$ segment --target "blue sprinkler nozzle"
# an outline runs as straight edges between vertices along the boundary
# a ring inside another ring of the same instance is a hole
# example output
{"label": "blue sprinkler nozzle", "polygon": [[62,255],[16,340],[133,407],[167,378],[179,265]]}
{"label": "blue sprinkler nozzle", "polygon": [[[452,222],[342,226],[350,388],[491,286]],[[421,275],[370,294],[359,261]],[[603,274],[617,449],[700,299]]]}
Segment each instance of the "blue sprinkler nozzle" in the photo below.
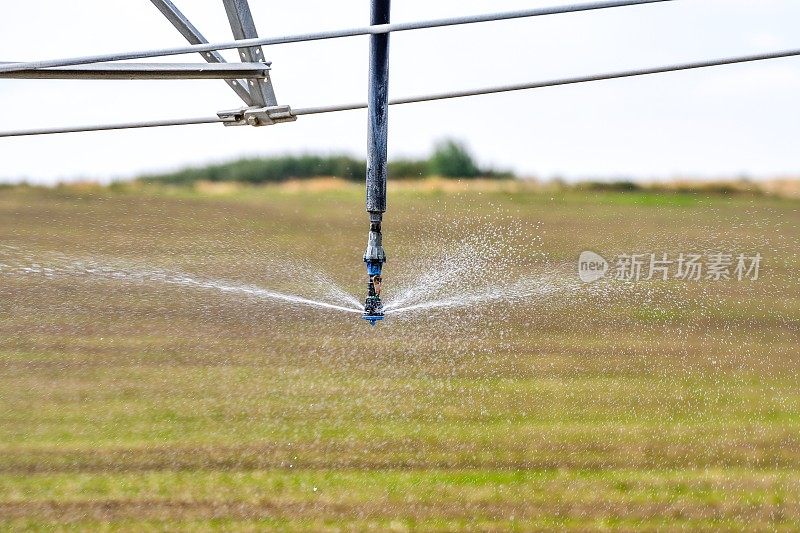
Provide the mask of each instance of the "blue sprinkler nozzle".
{"label": "blue sprinkler nozzle", "polygon": [[380,321],[384,320],[384,316],[382,315],[369,315],[365,314],[361,317],[371,323],[369,324],[374,327],[378,321]]}

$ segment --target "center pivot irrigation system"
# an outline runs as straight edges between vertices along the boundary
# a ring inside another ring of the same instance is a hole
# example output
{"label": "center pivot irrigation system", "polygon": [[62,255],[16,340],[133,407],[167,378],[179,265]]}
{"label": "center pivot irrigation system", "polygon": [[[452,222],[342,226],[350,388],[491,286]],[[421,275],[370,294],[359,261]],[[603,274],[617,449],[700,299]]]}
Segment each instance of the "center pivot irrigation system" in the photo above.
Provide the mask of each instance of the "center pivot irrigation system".
{"label": "center pivot irrigation system", "polygon": [[[262,38],[258,35],[247,0],[222,0],[235,40],[227,42],[210,43],[170,0],[150,0],[189,42],[188,46],[29,62],[0,63],[0,78],[33,79],[111,79],[140,80],[169,79],[223,79],[245,103],[245,107],[219,112],[213,117],[147,121],[112,124],[9,131],[0,131],[0,138],[62,133],[217,123],[227,126],[265,126],[294,121],[299,116],[367,108],[368,112],[366,204],[370,224],[367,248],[363,258],[367,268],[368,288],[363,317],[373,325],[384,317],[381,295],[382,269],[387,257],[382,245],[381,222],[386,209],[388,106],[622,78],[789,57],[800,56],[800,49],[708,60],[575,77],[390,99],[388,95],[389,60],[389,33],[394,32],[605,9],[675,1],[671,0],[620,0],[573,4],[498,13],[405,23],[390,23],[390,0],[371,0],[371,22],[369,26],[312,33]],[[348,37],[370,34],[368,102],[292,109],[289,105],[278,105],[270,76],[271,63],[265,60],[262,46]],[[178,55],[199,52],[207,64],[135,63],[115,63],[119,61]],[[227,63],[218,50],[238,49],[241,63]]]}

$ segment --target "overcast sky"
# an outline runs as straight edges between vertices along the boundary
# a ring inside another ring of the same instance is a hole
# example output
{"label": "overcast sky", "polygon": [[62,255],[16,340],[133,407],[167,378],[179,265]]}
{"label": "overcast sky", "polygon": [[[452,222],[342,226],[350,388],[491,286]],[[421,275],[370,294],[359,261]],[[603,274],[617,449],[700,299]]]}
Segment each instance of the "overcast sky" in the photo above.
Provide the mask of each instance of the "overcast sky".
{"label": "overcast sky", "polygon": [[[648,178],[800,175],[800,57],[766,62],[431,103],[392,107],[390,117],[390,156],[426,156],[435,140],[450,136],[466,141],[482,162],[540,178],[631,177]],[[796,0],[679,0],[668,3],[392,34],[391,41],[391,95],[398,96],[527,81],[800,47],[800,3]],[[343,152],[364,155],[367,117],[364,110],[303,117],[294,123],[256,129],[212,125],[0,139],[0,177],[6,181],[23,178],[39,183],[88,178],[104,180],[255,155],[312,152]],[[78,81],[0,80],[0,129],[204,116],[241,105],[236,96],[222,81]],[[28,0],[3,3],[0,19],[0,61],[18,61],[182,45],[182,38],[147,0]],[[366,92],[368,37],[352,38],[268,47],[264,52],[273,63],[272,76],[279,102],[297,107],[365,100]],[[369,22],[369,0],[302,0],[282,1],[250,0],[262,37],[363,25]],[[554,5],[558,0],[395,0],[391,14],[394,22]],[[230,31],[220,0],[175,0],[177,4],[210,40],[230,40]],[[160,61],[200,61],[199,56],[177,56]]]}

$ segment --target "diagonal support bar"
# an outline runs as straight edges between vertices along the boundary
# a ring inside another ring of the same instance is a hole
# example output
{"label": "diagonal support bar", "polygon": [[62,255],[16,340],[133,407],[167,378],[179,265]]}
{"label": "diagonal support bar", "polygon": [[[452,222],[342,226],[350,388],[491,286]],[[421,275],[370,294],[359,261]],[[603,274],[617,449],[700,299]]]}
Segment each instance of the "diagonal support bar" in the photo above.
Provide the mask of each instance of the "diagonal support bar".
{"label": "diagonal support bar", "polygon": [[[257,38],[258,34],[255,25],[249,5],[247,0],[223,0],[224,5],[235,40],[252,39]],[[260,106],[274,106],[278,104],[270,79],[268,75],[265,79],[249,79],[248,84],[253,105]],[[249,46],[238,49],[240,58],[244,62],[264,62],[264,55],[261,46]]]}
{"label": "diagonal support bar", "polygon": [[[191,44],[205,44],[209,42],[192,23],[183,14],[170,0],[150,0],[154,5],[184,37]],[[226,82],[248,106],[253,105],[253,101],[245,83],[237,79],[231,79]],[[226,63],[226,61],[220,53],[216,51],[211,50],[209,51],[201,52],[202,57],[209,63]]]}

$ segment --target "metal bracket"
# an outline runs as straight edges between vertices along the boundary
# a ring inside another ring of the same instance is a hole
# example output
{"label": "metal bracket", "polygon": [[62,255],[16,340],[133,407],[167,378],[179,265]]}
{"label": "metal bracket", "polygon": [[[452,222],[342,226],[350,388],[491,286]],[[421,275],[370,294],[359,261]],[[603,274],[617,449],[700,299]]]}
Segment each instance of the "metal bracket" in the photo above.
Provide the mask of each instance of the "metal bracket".
{"label": "metal bracket", "polygon": [[[200,32],[183,14],[171,0],[150,0],[175,28],[192,44],[201,44],[208,43],[207,39]],[[251,97],[245,82],[237,79],[226,80],[228,84],[247,105],[255,105]],[[227,63],[219,52],[215,51],[209,51],[200,54],[209,63]]]}
{"label": "metal bracket", "polygon": [[[258,34],[255,25],[249,5],[247,0],[222,0],[226,11],[235,40],[257,38]],[[277,106],[277,100],[269,76],[262,79],[249,79],[248,83],[252,102],[255,106]],[[264,62],[263,49],[259,46],[238,48],[240,59],[244,62]]]}
{"label": "metal bracket", "polygon": [[[263,50],[260,46],[249,46],[238,49],[243,66],[253,63],[264,64],[264,69],[246,77],[245,82],[230,78],[227,82],[249,107],[217,112],[218,116],[226,126],[235,126],[248,125],[256,127],[294,121],[298,118],[292,112],[288,105],[278,106],[269,74],[269,63],[265,62]],[[247,0],[222,0],[235,40],[258,38],[258,35],[249,5]],[[150,0],[188,41],[194,44],[208,43],[204,37],[180,11],[171,0]],[[208,63],[225,63],[225,59],[217,52],[209,51],[201,54]],[[226,70],[231,67],[220,67]]]}
{"label": "metal bracket", "polygon": [[217,113],[218,117],[223,120],[224,126],[241,126],[248,125],[256,127],[296,121],[298,117],[292,113],[290,106],[286,105],[278,106],[256,107],[248,107],[234,110],[222,111]]}

